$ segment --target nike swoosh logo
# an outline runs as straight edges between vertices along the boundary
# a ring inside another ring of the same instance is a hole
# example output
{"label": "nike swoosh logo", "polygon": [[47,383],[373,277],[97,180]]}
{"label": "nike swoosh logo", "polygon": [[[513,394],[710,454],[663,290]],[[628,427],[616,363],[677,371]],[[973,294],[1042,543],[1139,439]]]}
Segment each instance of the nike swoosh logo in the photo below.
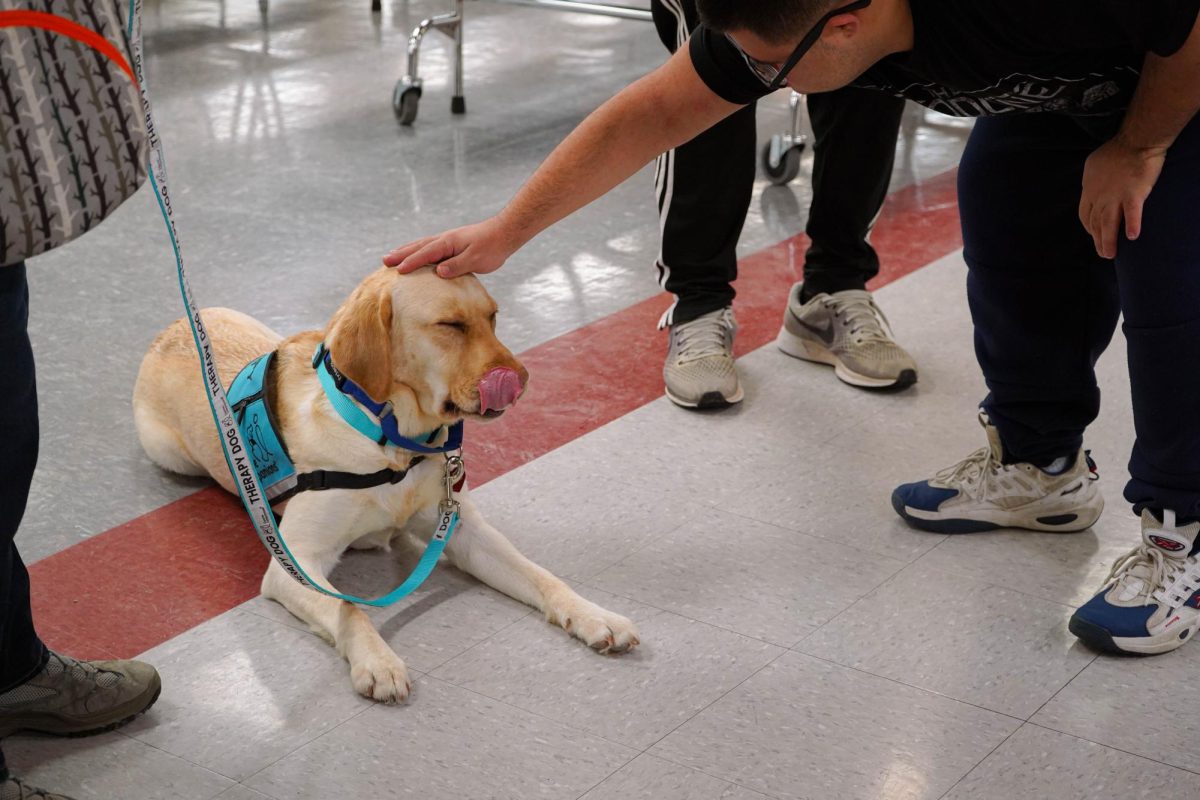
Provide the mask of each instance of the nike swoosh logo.
{"label": "nike swoosh logo", "polygon": [[832,323],[827,321],[825,327],[821,328],[806,322],[789,309],[789,313],[792,317],[800,326],[816,335],[827,346],[832,344],[834,340],[834,333]]}

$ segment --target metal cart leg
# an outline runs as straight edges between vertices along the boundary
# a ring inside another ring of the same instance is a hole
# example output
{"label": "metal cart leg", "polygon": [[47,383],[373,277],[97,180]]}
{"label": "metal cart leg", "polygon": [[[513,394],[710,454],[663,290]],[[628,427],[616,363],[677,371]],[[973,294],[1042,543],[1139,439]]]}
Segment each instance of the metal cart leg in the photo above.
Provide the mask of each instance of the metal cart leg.
{"label": "metal cart leg", "polygon": [[430,30],[436,30],[454,39],[455,45],[455,93],[451,103],[451,111],[458,114],[465,113],[465,99],[463,95],[463,0],[456,0],[455,11],[422,20],[410,36],[408,46],[408,72],[396,85],[393,95],[393,109],[401,125],[411,125],[417,116],[423,82],[418,73],[420,47],[425,34]]}
{"label": "metal cart leg", "polygon": [[464,114],[466,110],[464,90],[463,47],[464,30],[463,9],[463,0],[457,0],[457,15],[459,19],[458,23],[454,26],[453,35],[455,46],[455,90],[451,102],[451,113],[456,114]]}
{"label": "metal cart leg", "polygon": [[803,94],[793,91],[789,99],[789,105],[791,113],[791,127],[788,133],[774,135],[764,147],[761,158],[764,171],[774,185],[784,185],[792,181],[799,173],[801,155],[807,144],[807,138],[802,131],[803,107]]}

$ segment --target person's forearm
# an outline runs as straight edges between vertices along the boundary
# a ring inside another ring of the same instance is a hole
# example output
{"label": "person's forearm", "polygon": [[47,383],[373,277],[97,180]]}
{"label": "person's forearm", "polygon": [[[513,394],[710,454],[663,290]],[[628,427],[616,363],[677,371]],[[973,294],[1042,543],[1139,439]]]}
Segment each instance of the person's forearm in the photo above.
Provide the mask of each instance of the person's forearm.
{"label": "person's forearm", "polygon": [[656,156],[693,138],[738,108],[714,95],[698,77],[685,47],[662,67],[629,86],[592,113],[556,148],[498,216],[518,247],[551,225],[604,194],[637,172]]}
{"label": "person's forearm", "polygon": [[1151,54],[1147,56],[1137,90],[1117,137],[1124,145],[1140,150],[1166,150],[1200,109],[1200,20],[1197,20],[1188,39],[1180,50],[1166,58]]}

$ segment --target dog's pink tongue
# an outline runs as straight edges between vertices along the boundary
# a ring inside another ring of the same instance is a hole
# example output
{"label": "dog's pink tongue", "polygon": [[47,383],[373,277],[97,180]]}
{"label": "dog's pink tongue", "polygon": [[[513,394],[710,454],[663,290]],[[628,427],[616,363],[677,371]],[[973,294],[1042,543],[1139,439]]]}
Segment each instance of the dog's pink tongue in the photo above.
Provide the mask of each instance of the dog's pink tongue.
{"label": "dog's pink tongue", "polygon": [[480,397],[480,412],[505,410],[514,403],[519,396],[522,388],[520,377],[515,370],[508,368],[495,368],[486,373],[480,381],[478,386]]}

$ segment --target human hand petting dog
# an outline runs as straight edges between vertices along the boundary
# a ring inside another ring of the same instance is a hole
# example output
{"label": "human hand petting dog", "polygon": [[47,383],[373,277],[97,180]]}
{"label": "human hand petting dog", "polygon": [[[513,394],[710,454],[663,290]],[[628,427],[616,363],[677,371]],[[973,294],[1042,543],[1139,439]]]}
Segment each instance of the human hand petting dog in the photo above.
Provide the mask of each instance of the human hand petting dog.
{"label": "human hand petting dog", "polygon": [[471,273],[490,273],[500,268],[511,254],[524,244],[509,234],[509,228],[496,216],[482,222],[453,229],[434,236],[425,237],[406,244],[388,253],[383,259],[384,266],[396,268],[403,274],[428,265],[436,265],[436,273],[442,278],[452,278]]}

